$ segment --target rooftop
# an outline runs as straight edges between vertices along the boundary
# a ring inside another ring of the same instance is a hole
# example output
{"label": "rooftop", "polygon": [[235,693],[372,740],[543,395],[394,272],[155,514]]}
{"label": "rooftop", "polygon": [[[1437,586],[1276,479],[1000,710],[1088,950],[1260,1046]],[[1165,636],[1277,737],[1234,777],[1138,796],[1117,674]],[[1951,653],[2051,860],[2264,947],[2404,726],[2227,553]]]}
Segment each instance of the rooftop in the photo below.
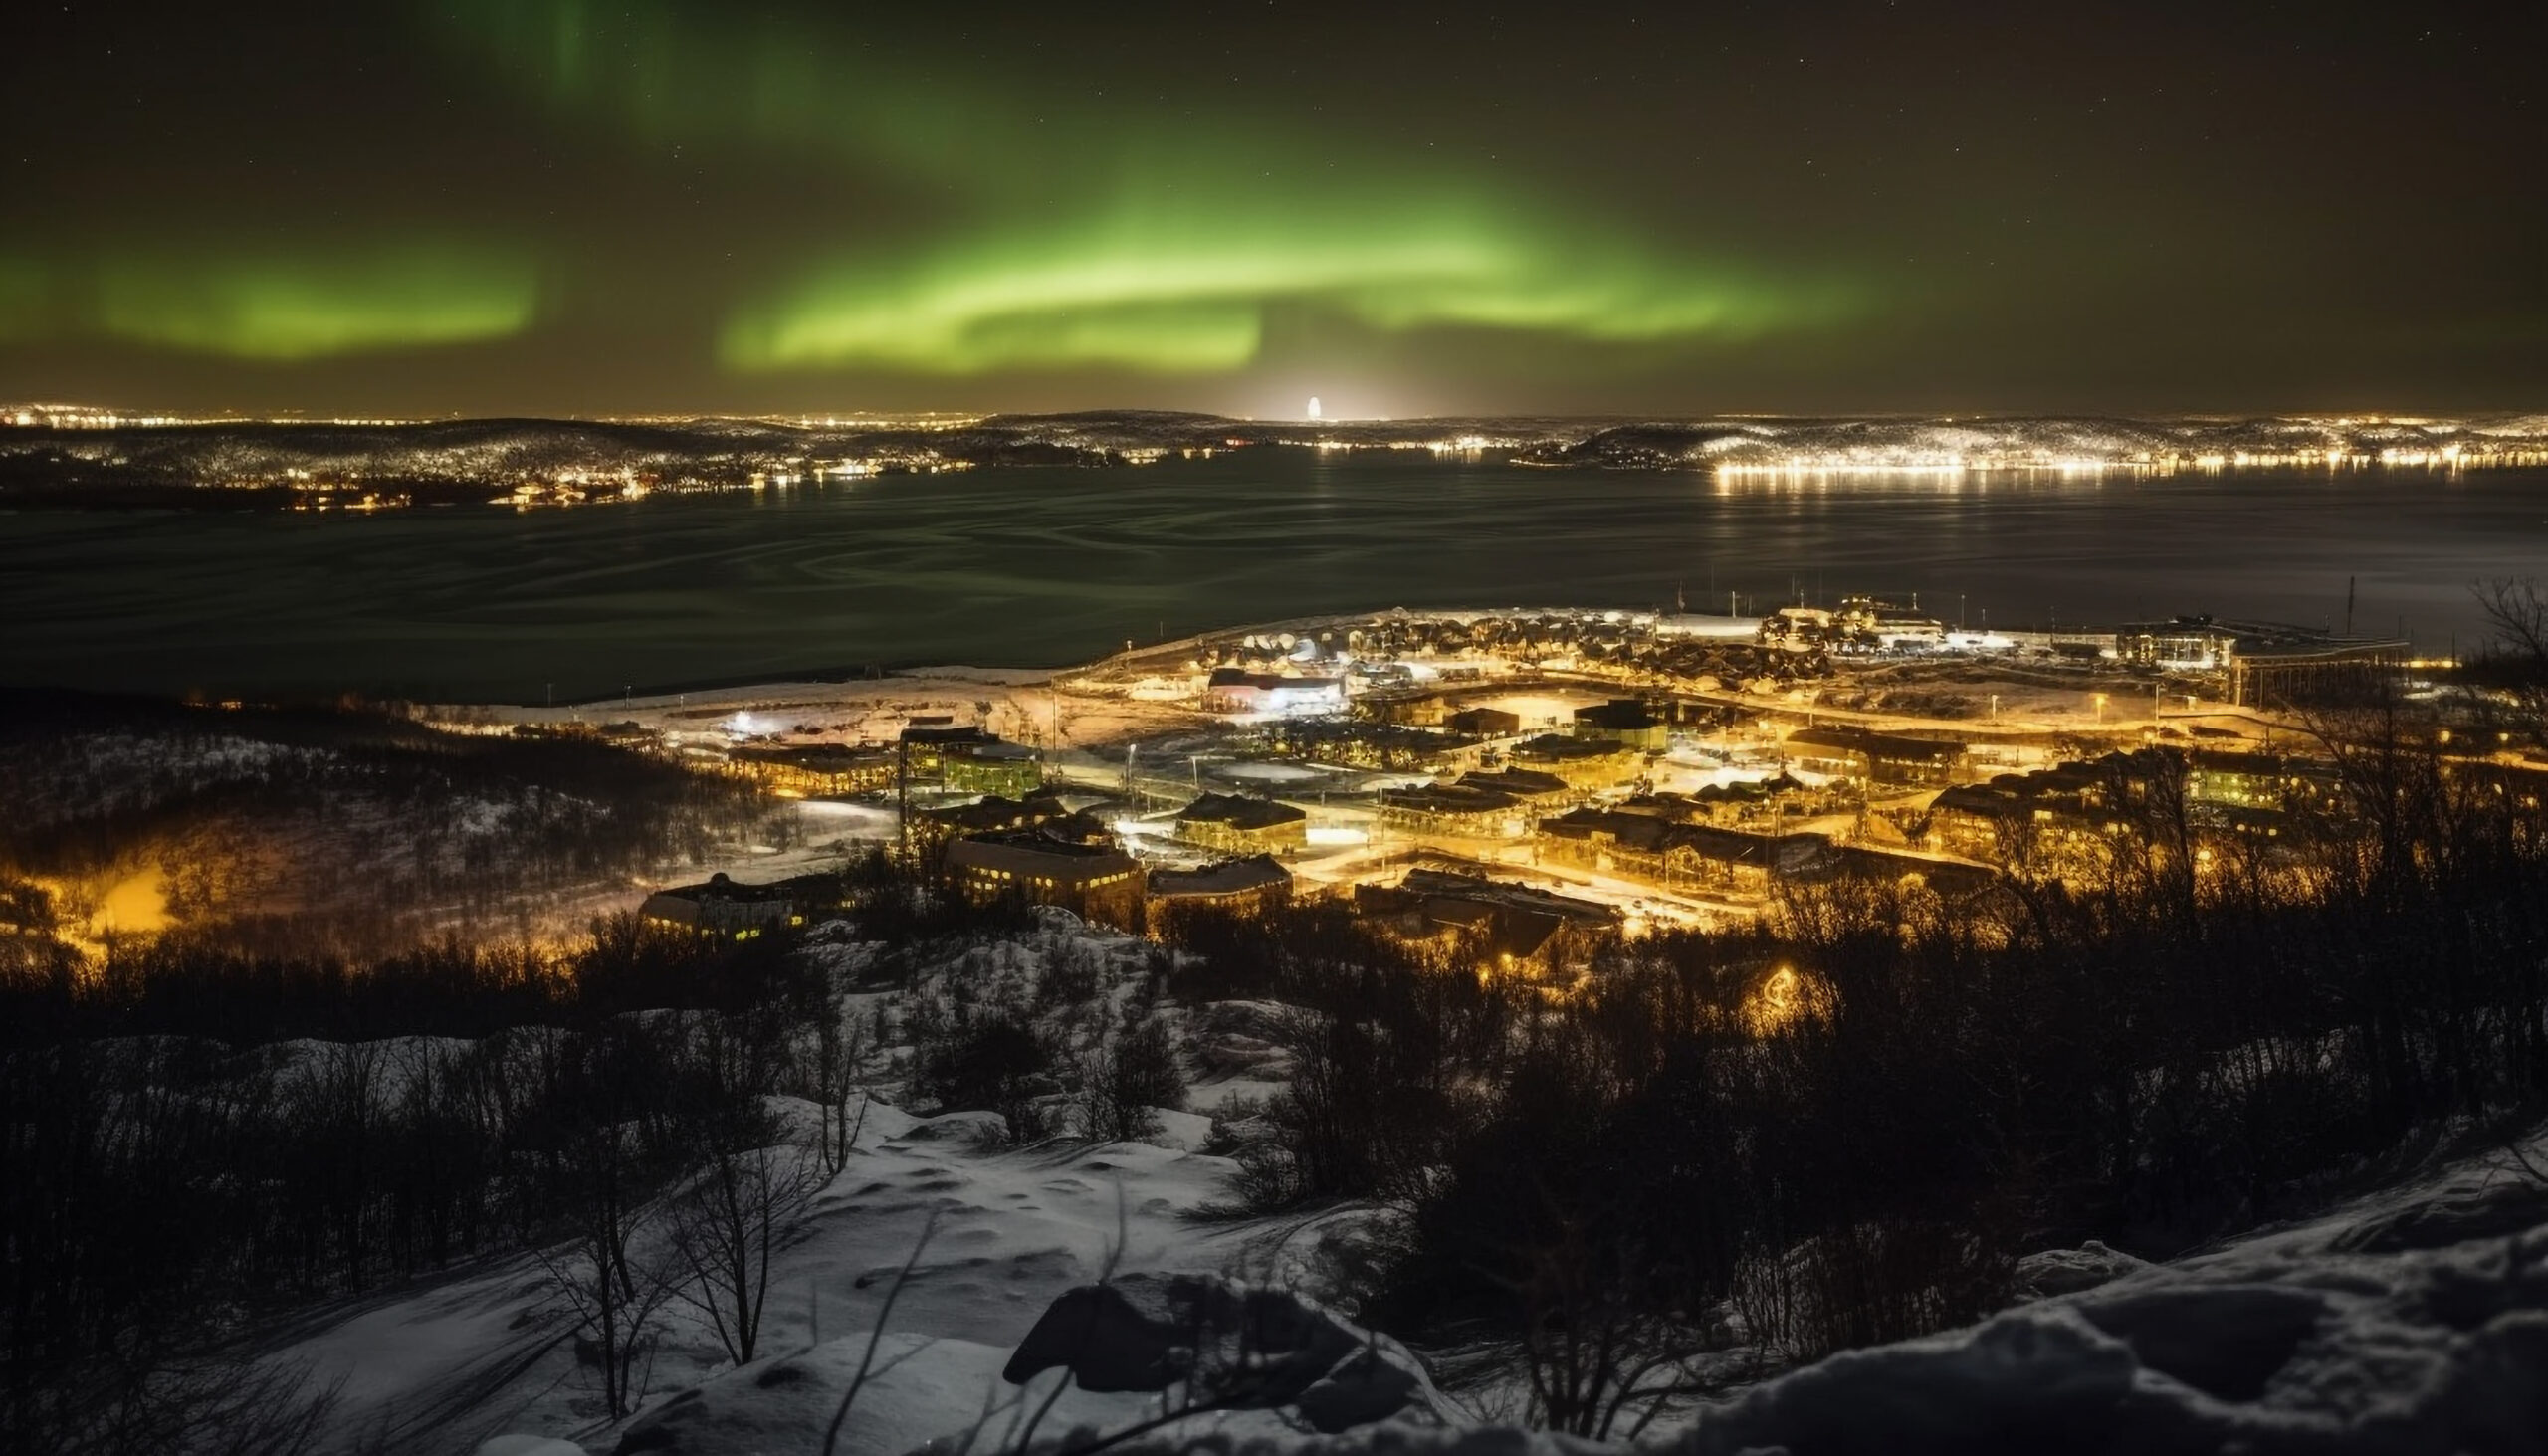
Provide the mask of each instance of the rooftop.
{"label": "rooftop", "polygon": [[1300,808],[1266,799],[1234,794],[1206,793],[1189,803],[1176,815],[1179,823],[1215,823],[1242,830],[1261,829],[1305,821],[1307,814]]}
{"label": "rooftop", "polygon": [[1877,732],[1848,727],[1816,727],[1800,729],[1788,735],[1788,743],[1864,753],[1876,758],[1936,761],[1958,757],[1967,752],[1967,745],[1958,741]]}
{"label": "rooftop", "polygon": [[1137,861],[1113,843],[1084,843],[1054,837],[1034,828],[975,836],[955,841],[948,846],[948,863],[956,867],[1000,870],[1029,875],[1054,875],[1083,880],[1110,873],[1138,869]]}
{"label": "rooftop", "polygon": [[1564,779],[1552,774],[1530,769],[1509,768],[1498,771],[1473,770],[1462,775],[1455,786],[1504,793],[1523,798],[1569,792],[1569,786]]}
{"label": "rooftop", "polygon": [[1207,897],[1236,894],[1290,886],[1293,875],[1270,856],[1260,856],[1228,860],[1190,870],[1154,870],[1149,881],[1150,893],[1157,898]]}
{"label": "rooftop", "polygon": [[1548,761],[1582,760],[1609,756],[1621,751],[1615,744],[1552,733],[1532,738],[1513,746],[1509,753],[1515,758]]}

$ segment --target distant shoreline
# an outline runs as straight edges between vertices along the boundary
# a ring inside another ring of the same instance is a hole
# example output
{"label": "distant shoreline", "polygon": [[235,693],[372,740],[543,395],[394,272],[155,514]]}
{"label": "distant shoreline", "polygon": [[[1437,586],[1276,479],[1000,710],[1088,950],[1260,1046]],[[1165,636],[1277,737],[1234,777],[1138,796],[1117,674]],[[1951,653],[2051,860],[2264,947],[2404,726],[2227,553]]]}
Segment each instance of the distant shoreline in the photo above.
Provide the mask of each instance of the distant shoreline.
{"label": "distant shoreline", "polygon": [[1264,449],[1389,453],[1536,468],[1709,473],[1721,477],[2152,474],[2237,470],[2470,469],[2548,464],[2548,413],[2494,412],[2462,416],[2297,415],[2200,416],[1494,417],[1276,421],[1146,410],[957,417],[820,418],[471,419],[412,422],[141,419],[50,406],[0,409],[0,510],[368,511],[463,507],[503,511],[619,504],[653,495],[790,490],[890,476],[1022,468],[1118,469]]}

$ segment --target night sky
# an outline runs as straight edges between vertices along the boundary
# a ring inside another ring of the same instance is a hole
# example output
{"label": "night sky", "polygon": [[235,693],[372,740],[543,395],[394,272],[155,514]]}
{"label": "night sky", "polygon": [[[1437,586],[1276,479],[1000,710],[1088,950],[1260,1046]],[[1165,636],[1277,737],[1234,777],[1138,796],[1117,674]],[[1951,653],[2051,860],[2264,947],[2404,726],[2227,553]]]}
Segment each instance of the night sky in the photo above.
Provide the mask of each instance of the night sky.
{"label": "night sky", "polygon": [[0,398],[187,409],[511,413],[1166,406],[1291,415],[1314,393],[1335,413],[2540,408],[2548,392],[2548,7],[1893,4],[1464,7],[808,5],[395,0],[323,7],[26,5],[0,21]]}

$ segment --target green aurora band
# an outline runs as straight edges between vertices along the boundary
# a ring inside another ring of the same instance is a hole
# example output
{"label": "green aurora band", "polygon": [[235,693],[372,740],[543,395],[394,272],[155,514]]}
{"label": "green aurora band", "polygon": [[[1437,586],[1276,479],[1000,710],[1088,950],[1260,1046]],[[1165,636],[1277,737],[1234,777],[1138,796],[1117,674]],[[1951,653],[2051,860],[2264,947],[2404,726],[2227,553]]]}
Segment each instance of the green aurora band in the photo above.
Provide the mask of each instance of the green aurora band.
{"label": "green aurora band", "polygon": [[1070,232],[989,232],[887,266],[857,260],[818,271],[790,292],[734,317],[722,340],[722,359],[739,370],[849,363],[943,373],[1096,364],[1165,373],[1241,368],[1259,355],[1268,311],[1288,306],[1324,312],[1384,331],[1462,325],[1554,334],[1599,342],[1651,342],[1708,334],[1738,336],[1796,321],[1807,305],[1733,283],[1713,283],[1629,256],[1593,262],[1562,241],[1477,225],[1453,209],[1358,209],[1351,229],[1318,211],[1263,211],[1261,205],[1216,216],[1209,227],[1114,224]]}
{"label": "green aurora band", "polygon": [[1862,291],[1835,280],[1789,280],[1644,244],[1619,225],[1557,197],[1416,158],[1392,172],[1368,144],[1248,121],[1174,122],[1085,104],[1033,106],[1036,85],[962,84],[844,37],[792,27],[700,24],[666,4],[602,8],[570,0],[487,0],[458,7],[453,37],[568,117],[600,120],[645,146],[731,146],[818,164],[908,193],[892,222],[925,235],[820,249],[797,264],[792,279],[731,310],[718,342],[720,361],[737,372],[827,367],[954,375],[1097,365],[1160,374],[1233,371],[1260,357],[1270,317],[1284,311],[1383,332],[1471,328],[1589,345],[1686,346],[1829,324],[1864,311]]}
{"label": "green aurora band", "polygon": [[96,324],[109,336],[147,344],[252,360],[293,361],[383,349],[467,342],[516,335],[531,324],[539,294],[536,270],[527,256],[486,247],[406,243],[296,256],[282,252],[215,260],[139,253],[111,255],[100,265],[96,279]]}

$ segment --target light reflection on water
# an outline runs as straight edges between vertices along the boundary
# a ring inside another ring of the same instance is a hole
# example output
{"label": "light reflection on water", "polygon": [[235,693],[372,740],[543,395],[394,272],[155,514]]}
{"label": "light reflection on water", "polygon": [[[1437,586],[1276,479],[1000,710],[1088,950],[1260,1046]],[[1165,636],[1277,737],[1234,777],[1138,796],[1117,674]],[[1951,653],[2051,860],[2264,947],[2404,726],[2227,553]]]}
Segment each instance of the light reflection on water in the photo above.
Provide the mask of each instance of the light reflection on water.
{"label": "light reflection on water", "polygon": [[1152,638],[1275,618],[1387,607],[1569,603],[1723,608],[1730,590],[1769,607],[1789,594],[1913,593],[1935,614],[2001,626],[2072,625],[2195,610],[2341,625],[2349,576],[2356,578],[2358,631],[2409,630],[2426,650],[2472,642],[2482,627],[2466,587],[2482,577],[2548,573],[2548,470],[2367,470],[2178,475],[1748,478],[1633,472],[1520,470],[1491,463],[1264,451],[1131,469],[982,471],[520,515],[459,509],[355,517],[153,513],[0,514],[0,682],[165,692],[393,694],[537,702],[552,682],[559,699],[895,663],[1061,664]]}

